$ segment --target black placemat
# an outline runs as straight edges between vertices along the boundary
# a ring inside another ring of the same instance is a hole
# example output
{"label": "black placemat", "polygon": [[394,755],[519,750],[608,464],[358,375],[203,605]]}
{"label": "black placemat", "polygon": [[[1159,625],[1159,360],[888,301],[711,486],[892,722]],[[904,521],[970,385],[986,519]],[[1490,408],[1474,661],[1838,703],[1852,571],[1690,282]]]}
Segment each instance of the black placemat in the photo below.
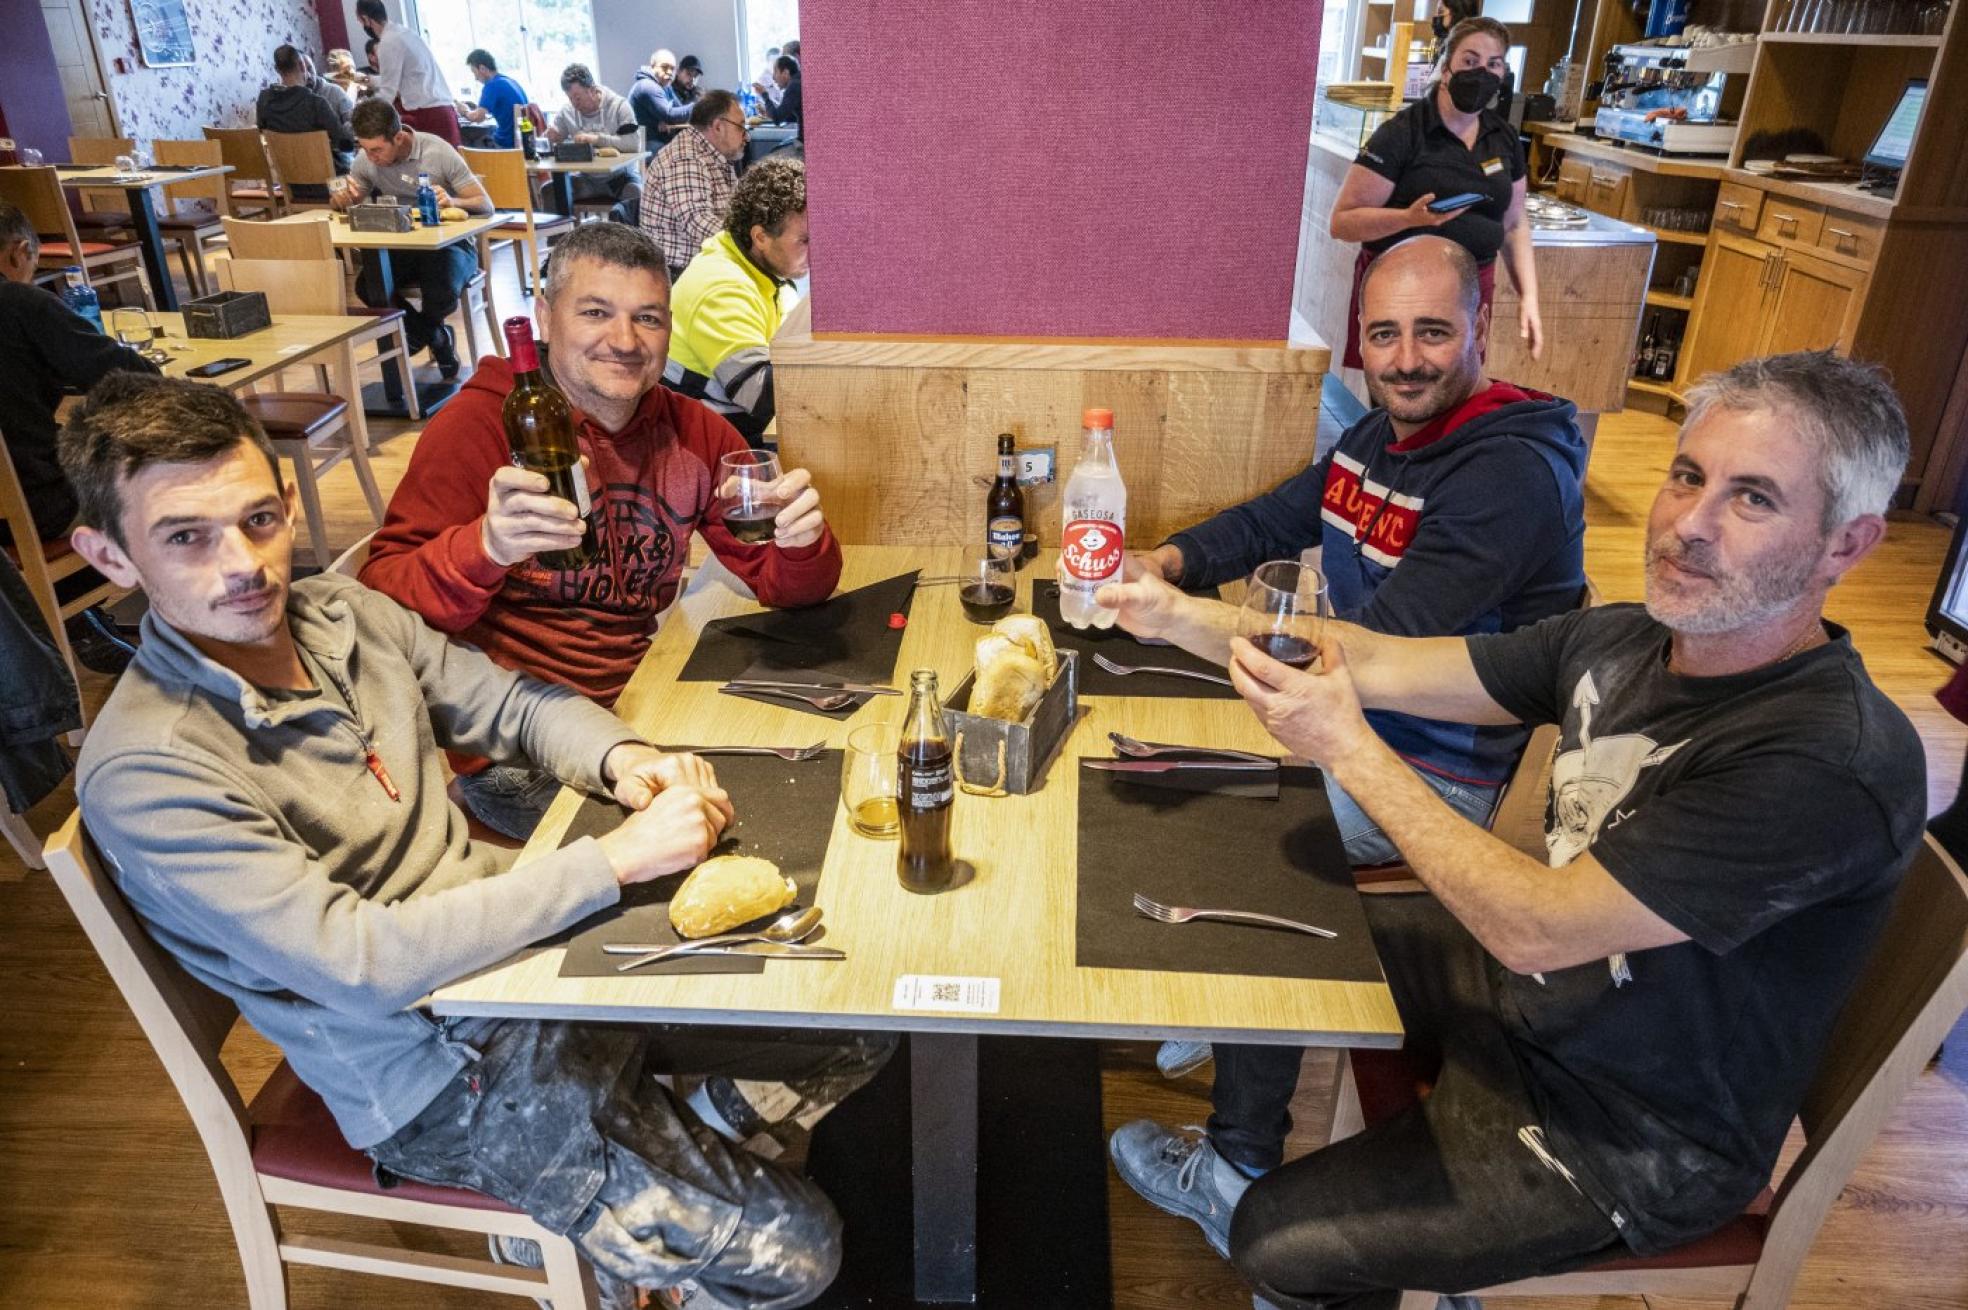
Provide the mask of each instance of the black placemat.
{"label": "black placemat", "polygon": [[[1091,770],[1134,786],[1181,792],[1195,792],[1276,801],[1281,797],[1279,771],[1251,769],[1194,767],[1162,771],[1126,772],[1095,769]],[[1166,761],[1187,759],[1207,764],[1207,757],[1161,755],[1156,759]]]}
{"label": "black placemat", "polygon": [[892,684],[904,630],[889,627],[891,613],[910,613],[919,569],[841,594],[817,606],[769,611],[714,620],[707,624],[678,677],[682,681],[728,681],[735,678],[788,678]]}
{"label": "black placemat", "polygon": [[850,703],[832,711],[789,696],[776,696],[727,686],[719,688],[720,693],[795,712],[805,713],[840,722],[851,717],[864,704],[875,697],[873,693],[856,694]]}
{"label": "black placemat", "polygon": [[[811,905],[831,836],[839,794],[842,751],[831,750],[797,764],[772,757],[717,757],[713,762],[719,782],[732,797],[736,818],[713,853],[755,855],[773,860],[799,887],[798,905]],[[561,977],[612,977],[626,957],[605,955],[601,948],[607,942],[644,942],[666,945],[680,940],[668,921],[668,903],[686,875],[680,873],[627,888],[617,905],[590,917],[542,944],[567,946],[560,970]],[[683,958],[646,967],[636,973],[755,973],[764,969],[764,959],[725,956]],[[567,829],[563,843],[612,831],[627,812],[612,799],[589,799]],[[807,941],[817,943],[825,937],[825,926]]]}
{"label": "black placemat", "polygon": [[[1131,786],[1106,773],[1080,768],[1076,956],[1078,966],[1374,982],[1383,976],[1317,768],[1285,767],[1280,773],[1281,799],[1272,801]],[[1331,929],[1339,936],[1327,940],[1280,929],[1200,921],[1168,925],[1136,914],[1131,901],[1137,891],[1165,904],[1264,912]]]}
{"label": "black placemat", "polygon": [[1202,659],[1172,645],[1144,645],[1117,626],[1107,629],[1073,629],[1061,618],[1058,583],[1035,578],[1032,589],[1032,611],[1049,625],[1056,646],[1081,651],[1078,691],[1080,695],[1237,699],[1235,688],[1186,677],[1147,674],[1117,675],[1100,668],[1092,659],[1096,652],[1120,664],[1183,668],[1227,678],[1224,667]]}

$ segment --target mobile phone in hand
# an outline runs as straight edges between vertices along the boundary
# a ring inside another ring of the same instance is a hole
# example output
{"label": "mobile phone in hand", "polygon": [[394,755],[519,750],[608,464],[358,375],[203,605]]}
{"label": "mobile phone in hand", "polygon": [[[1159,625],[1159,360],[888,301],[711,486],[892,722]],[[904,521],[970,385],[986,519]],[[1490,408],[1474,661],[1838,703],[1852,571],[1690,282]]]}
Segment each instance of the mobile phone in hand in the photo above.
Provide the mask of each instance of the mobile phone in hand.
{"label": "mobile phone in hand", "polygon": [[218,376],[247,366],[252,362],[248,359],[241,357],[226,357],[186,370],[186,377],[203,379]]}
{"label": "mobile phone in hand", "polygon": [[1426,207],[1431,213],[1440,214],[1462,209],[1481,202],[1488,197],[1480,193],[1468,192],[1431,201]]}

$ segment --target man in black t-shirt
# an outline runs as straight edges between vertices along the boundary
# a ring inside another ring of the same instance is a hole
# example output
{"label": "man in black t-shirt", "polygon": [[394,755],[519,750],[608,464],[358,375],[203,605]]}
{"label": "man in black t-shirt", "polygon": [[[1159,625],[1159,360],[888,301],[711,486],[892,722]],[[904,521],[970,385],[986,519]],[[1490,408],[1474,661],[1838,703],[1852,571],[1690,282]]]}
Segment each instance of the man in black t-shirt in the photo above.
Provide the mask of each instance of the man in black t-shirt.
{"label": "man in black t-shirt", "polygon": [[[1455,1292],[1684,1244],[1736,1216],[1765,1184],[1834,1021],[1920,841],[1925,811],[1924,752],[1908,720],[1871,682],[1845,631],[1821,617],[1828,590],[1877,546],[1909,449],[1899,401],[1877,371],[1823,351],[1752,360],[1699,384],[1647,528],[1646,603],[1573,612],[1505,635],[1408,640],[1332,623],[1316,672],[1295,672],[1212,623],[1213,613],[1152,578],[1101,591],[1129,631],[1230,654],[1233,681],[1274,738],[1327,770],[1390,835],[1433,897],[1369,897],[1369,920],[1412,1047],[1441,1057],[1435,1091],[1415,1108],[1243,1186],[1203,1141],[1167,1161],[1196,1194],[1230,1211],[1230,1256],[1264,1299],[1279,1306],[1392,1310],[1402,1288]],[[1542,862],[1519,852],[1453,814],[1367,726],[1362,706],[1472,723],[1560,723]]]}

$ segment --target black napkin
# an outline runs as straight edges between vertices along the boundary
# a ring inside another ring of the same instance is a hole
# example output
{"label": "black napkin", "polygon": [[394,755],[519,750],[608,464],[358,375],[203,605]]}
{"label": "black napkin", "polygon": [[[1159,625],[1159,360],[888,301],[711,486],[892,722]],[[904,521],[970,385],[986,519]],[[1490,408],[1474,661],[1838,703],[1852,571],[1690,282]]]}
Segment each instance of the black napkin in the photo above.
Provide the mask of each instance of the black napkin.
{"label": "black napkin", "polygon": [[[1133,772],[1086,769],[1082,771],[1118,780],[1129,785],[1174,791],[1223,795],[1275,801],[1280,797],[1279,771],[1275,769],[1267,770],[1215,767]],[[1187,760],[1221,764],[1220,758],[1206,755],[1161,754],[1154,762],[1176,762]]]}
{"label": "black napkin", "polygon": [[[708,622],[678,677],[683,681],[728,681],[738,677],[795,681],[851,681],[891,684],[904,630],[888,626],[892,613],[910,613],[918,570],[835,596],[820,605],[728,617]],[[794,704],[766,697],[770,704]]]}
{"label": "black napkin", "polygon": [[1100,668],[1092,658],[1097,652],[1120,664],[1182,668],[1227,678],[1226,669],[1171,645],[1145,645],[1118,627],[1074,630],[1061,617],[1057,582],[1034,580],[1032,611],[1048,624],[1056,646],[1081,651],[1078,692],[1082,695],[1238,699],[1234,688],[1192,678],[1153,674],[1117,675]]}
{"label": "black napkin", "polygon": [[[1281,802],[1137,787],[1116,775],[1080,770],[1076,960],[1078,966],[1376,982],[1382,974],[1318,769],[1288,765],[1280,770]],[[1166,904],[1268,913],[1331,929],[1338,938],[1324,939],[1286,930],[1202,921],[1178,925],[1149,920],[1132,909],[1137,891]]]}
{"label": "black napkin", "polygon": [[[798,764],[773,757],[716,757],[713,762],[720,785],[730,794],[737,816],[713,854],[745,854],[771,859],[800,887],[797,905],[811,905],[829,844],[838,803],[842,751],[827,751]],[[604,954],[601,947],[608,942],[645,942],[660,946],[680,940],[668,921],[668,904],[686,875],[681,873],[626,888],[618,904],[586,919],[541,944],[566,946],[560,977],[611,977],[628,957]],[[756,973],[764,968],[764,959],[736,956],[680,957],[634,973]],[[562,843],[614,830],[626,813],[613,799],[590,799],[580,808]],[[817,943],[826,934],[824,925],[809,941]]]}

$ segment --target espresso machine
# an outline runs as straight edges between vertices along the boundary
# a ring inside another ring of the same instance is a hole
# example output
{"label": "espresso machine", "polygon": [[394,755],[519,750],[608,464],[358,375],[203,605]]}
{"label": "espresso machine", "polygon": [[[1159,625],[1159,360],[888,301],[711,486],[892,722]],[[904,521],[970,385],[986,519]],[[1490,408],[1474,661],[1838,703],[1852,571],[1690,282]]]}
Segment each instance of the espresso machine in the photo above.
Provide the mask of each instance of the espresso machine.
{"label": "espresso machine", "polygon": [[1608,52],[1594,129],[1598,137],[1628,142],[1672,154],[1726,156],[1732,152],[1737,133],[1740,108],[1755,48],[1754,39],[1693,46],[1685,37],[1670,37],[1662,41],[1617,45]]}

